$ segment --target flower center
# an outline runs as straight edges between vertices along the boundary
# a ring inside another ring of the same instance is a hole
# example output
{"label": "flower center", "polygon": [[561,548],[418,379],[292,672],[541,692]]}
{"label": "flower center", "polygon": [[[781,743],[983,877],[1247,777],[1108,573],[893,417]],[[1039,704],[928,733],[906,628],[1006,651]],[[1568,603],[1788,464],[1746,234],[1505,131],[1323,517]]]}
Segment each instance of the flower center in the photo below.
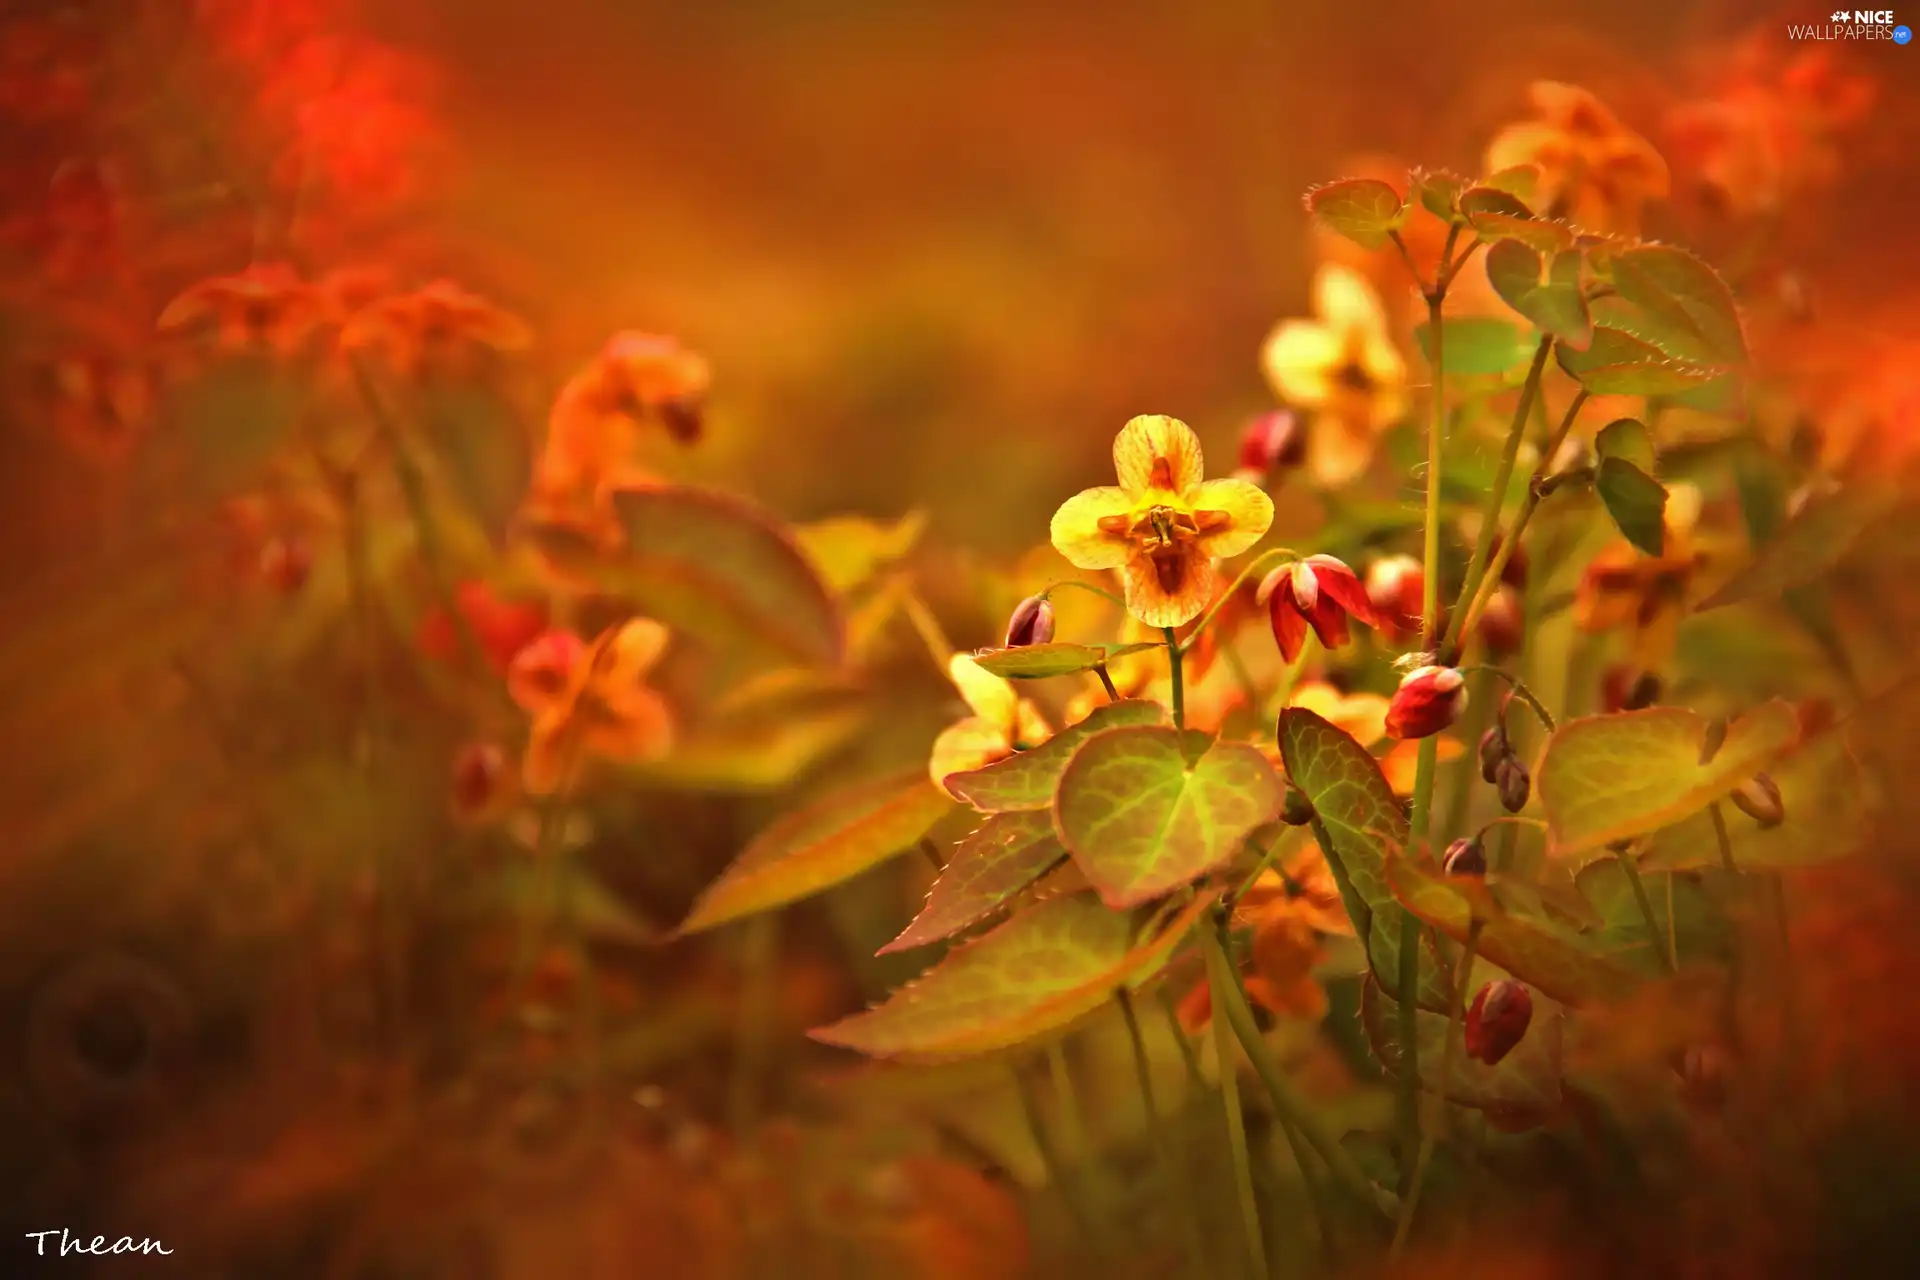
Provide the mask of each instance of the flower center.
{"label": "flower center", "polygon": [[1358,359],[1350,359],[1335,372],[1334,380],[1341,388],[1358,393],[1368,393],[1374,389],[1373,379]]}

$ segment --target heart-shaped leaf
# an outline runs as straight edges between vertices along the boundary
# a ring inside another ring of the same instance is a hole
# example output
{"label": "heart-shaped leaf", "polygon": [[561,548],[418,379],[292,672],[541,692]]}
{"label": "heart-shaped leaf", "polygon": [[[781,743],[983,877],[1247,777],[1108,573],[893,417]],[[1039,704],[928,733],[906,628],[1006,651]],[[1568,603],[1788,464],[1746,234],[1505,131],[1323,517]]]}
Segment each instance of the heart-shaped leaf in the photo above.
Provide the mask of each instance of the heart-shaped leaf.
{"label": "heart-shaped leaf", "polygon": [[[1536,996],[1525,1036],[1492,1067],[1465,1055],[1463,1030],[1455,1033],[1450,1071],[1444,1050],[1450,1020],[1447,1014],[1421,1009],[1416,1011],[1417,1067],[1424,1090],[1474,1109],[1496,1110],[1542,1124],[1559,1110],[1562,1097],[1562,1050],[1564,1015],[1560,1005],[1544,996]],[[1401,1063],[1398,1009],[1370,976],[1362,987],[1361,1022],[1373,1051],[1387,1074],[1398,1077]],[[1474,981],[1468,984],[1469,997],[1483,983],[1500,975],[1476,964]]]}
{"label": "heart-shaped leaf", "polygon": [[1727,725],[1724,739],[1705,764],[1701,759],[1711,727],[1706,717],[1687,709],[1663,707],[1584,718],[1564,723],[1550,737],[1534,773],[1536,791],[1546,812],[1551,849],[1556,856],[1573,857],[1664,828],[1693,815],[1769,766],[1796,741],[1800,727],[1791,705],[1776,698]]}
{"label": "heart-shaped leaf", "polygon": [[1579,890],[1599,915],[1600,923],[1583,937],[1590,947],[1648,979],[1664,974],[1664,956],[1670,940],[1683,965],[1707,961],[1723,962],[1730,957],[1736,940],[1724,904],[1725,876],[1715,871],[1711,885],[1695,875],[1642,874],[1654,920],[1651,931],[1624,869],[1616,859],[1607,858],[1583,868],[1575,879]]}
{"label": "heart-shaped leaf", "polygon": [[1390,233],[1398,228],[1406,218],[1407,206],[1393,186],[1376,179],[1355,178],[1333,182],[1314,188],[1306,194],[1306,206],[1316,222],[1370,250],[1382,249],[1388,242]]}
{"label": "heart-shaped leaf", "polygon": [[1008,679],[1041,679],[1091,671],[1121,656],[1162,647],[1157,641],[1113,646],[1099,646],[1053,642],[1008,648],[979,651],[973,655],[977,664],[991,674]]}
{"label": "heart-shaped leaf", "polygon": [[949,937],[988,917],[1068,857],[1054,832],[1051,814],[1043,809],[993,814],[955,848],[929,892],[925,906],[901,934],[879,950],[881,954],[914,948]]}
{"label": "heart-shaped leaf", "polygon": [[1448,222],[1459,221],[1457,201],[1466,184],[1459,176],[1443,171],[1421,171],[1414,175],[1414,186],[1421,204],[1431,213]]}
{"label": "heart-shaped leaf", "polygon": [[1280,779],[1264,755],[1250,744],[1218,741],[1166,727],[1141,725],[1113,729],[1086,738],[1061,776],[1054,804],[1054,823],[1062,842],[1110,907],[1123,908],[1145,903],[1230,861],[1249,832],[1278,815],[1284,793]]}
{"label": "heart-shaped leaf", "polygon": [[618,491],[612,499],[624,536],[623,548],[606,553],[578,531],[560,525],[533,525],[525,532],[538,548],[570,575],[580,577],[672,627],[722,645],[777,655],[802,665],[831,666],[839,664],[845,648],[844,618],[813,566],[775,519],[740,498],[701,489],[669,485]]}
{"label": "heart-shaped leaf", "polygon": [[[1531,357],[1533,344],[1518,325],[1497,317],[1447,317],[1442,320],[1443,355],[1448,375],[1475,376],[1501,374],[1523,364]],[[1433,358],[1430,325],[1424,322],[1415,329],[1415,336],[1424,357],[1431,363]]]}
{"label": "heart-shaped leaf", "polygon": [[913,846],[954,804],[920,771],[842,787],[786,815],[765,829],[699,898],[679,932],[684,936],[791,903],[843,882]]}
{"label": "heart-shaped leaf", "polygon": [[1592,341],[1593,321],[1580,284],[1581,255],[1571,250],[1554,254],[1550,266],[1537,250],[1517,240],[1502,240],[1487,249],[1486,268],[1490,282],[1499,296],[1541,331],[1569,346],[1584,349]]}
{"label": "heart-shaped leaf", "polygon": [[[1734,865],[1741,871],[1809,866],[1858,853],[1871,834],[1874,800],[1865,774],[1854,757],[1844,734],[1834,731],[1805,741],[1766,770],[1780,790],[1784,819],[1779,825],[1765,828],[1729,804],[1722,809]],[[1702,811],[1651,836],[1639,859],[1651,871],[1720,866],[1722,859],[1710,812]]]}
{"label": "heart-shaped leaf", "polygon": [[1480,878],[1445,876],[1396,853],[1388,858],[1387,875],[1399,901],[1423,921],[1464,943],[1476,921],[1480,924],[1479,952],[1486,960],[1559,1002],[1573,1006],[1619,998],[1631,992],[1639,980],[1632,972],[1588,950],[1573,937],[1538,921],[1523,920],[1507,914]]}
{"label": "heart-shaped leaf", "polygon": [[1476,185],[1479,189],[1499,191],[1516,197],[1523,201],[1531,198],[1537,186],[1540,173],[1538,166],[1530,164],[1520,164],[1497,171],[1480,180]]}
{"label": "heart-shaped leaf", "polygon": [[1148,941],[1132,946],[1132,917],[1082,897],[1055,898],[1020,913],[979,938],[954,949],[928,973],[898,990],[883,1004],[811,1033],[814,1039],[875,1056],[918,1062],[948,1061],[1026,1045],[1059,1032],[1108,1003],[1117,989],[1139,986],[1157,973],[1215,898],[1203,893]]}
{"label": "heart-shaped leaf", "polygon": [[1698,606],[1701,612],[1742,601],[1770,599],[1794,588],[1814,583],[1844,556],[1866,530],[1894,508],[1899,500],[1898,490],[1889,483],[1869,482],[1815,497],[1782,525],[1749,564]]}
{"label": "heart-shaped leaf", "polygon": [[1701,387],[1725,375],[1727,369],[1677,358],[1645,340],[1613,324],[1596,324],[1591,341],[1585,350],[1557,346],[1555,355],[1562,369],[1594,395],[1666,396]]}
{"label": "heart-shaped leaf", "polygon": [[1612,281],[1621,298],[1638,308],[1646,320],[1640,335],[1674,355],[1702,363],[1732,367],[1745,363],[1747,352],[1743,331],[1730,289],[1712,268],[1686,251],[1671,245],[1647,244],[1615,252],[1611,258]]}
{"label": "heart-shaped leaf", "polygon": [[1061,775],[1073,755],[1088,738],[1103,731],[1123,726],[1164,723],[1166,712],[1158,703],[1142,700],[1125,700],[1100,706],[1083,719],[1037,747],[1016,754],[981,769],[948,775],[944,783],[951,793],[982,812],[1050,810]]}

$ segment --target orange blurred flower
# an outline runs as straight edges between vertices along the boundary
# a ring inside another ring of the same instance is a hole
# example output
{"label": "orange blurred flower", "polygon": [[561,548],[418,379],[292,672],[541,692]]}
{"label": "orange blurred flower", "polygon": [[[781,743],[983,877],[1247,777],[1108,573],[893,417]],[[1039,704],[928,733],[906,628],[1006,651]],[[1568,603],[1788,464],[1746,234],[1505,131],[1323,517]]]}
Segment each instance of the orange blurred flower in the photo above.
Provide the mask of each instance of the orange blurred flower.
{"label": "orange blurred flower", "polygon": [[1132,418],[1116,437],[1112,452],[1119,485],[1088,489],[1068,500],[1053,514],[1050,539],[1066,559],[1082,570],[1122,569],[1129,612],[1149,627],[1178,627],[1199,615],[1217,588],[1214,561],[1249,550],[1267,531],[1273,516],[1272,500],[1258,487],[1241,479],[1204,480],[1204,457],[1198,439],[1184,422],[1158,414]]}
{"label": "orange blurred flower", "polygon": [[326,320],[326,309],[319,293],[285,263],[253,264],[237,274],[208,278],[188,287],[163,309],[156,326],[161,333],[183,335],[210,333],[217,345],[230,350],[270,350],[282,356],[294,355]]}
{"label": "orange blurred flower", "polygon": [[339,344],[345,352],[376,352],[396,372],[409,378],[428,372],[470,375],[494,355],[525,350],[532,342],[532,330],[521,318],[449,280],[438,280],[409,293],[384,296],[362,307],[343,327]]}
{"label": "orange blurred flower", "polygon": [[[454,604],[490,665],[501,674],[508,672],[516,656],[548,628],[548,609],[543,601],[501,599],[487,582],[467,580],[454,589]],[[445,610],[436,606],[421,622],[416,641],[423,652],[440,661],[452,661],[459,653],[459,640],[454,623]]]}
{"label": "orange blurred flower", "polygon": [[[1312,973],[1324,957],[1323,934],[1351,936],[1354,931],[1324,858],[1316,846],[1309,845],[1291,858],[1284,874],[1275,870],[1265,870],[1235,906],[1234,923],[1253,932],[1244,985],[1250,999],[1273,1014],[1318,1020],[1328,1009],[1325,989]],[[1183,1028],[1191,1034],[1205,1026],[1211,1018],[1211,996],[1203,979],[1181,999],[1177,1012]]]}
{"label": "orange blurred flower", "polygon": [[656,422],[683,443],[698,436],[711,376],[706,360],[670,337],[627,331],[614,334],[600,352],[565,384],[550,413],[546,443],[536,477],[536,489],[557,502],[590,500],[608,486],[634,474],[642,424]]}
{"label": "orange blurred flower", "polygon": [[1601,551],[1588,565],[1576,589],[1573,610],[1576,626],[1589,633],[1619,630],[1627,632],[1629,664],[1642,673],[1658,672],[1674,652],[1679,627],[1696,593],[1699,573],[1706,561],[1691,535],[1700,506],[1697,491],[1686,485],[1672,486],[1666,516],[1665,548],[1660,556],[1646,556],[1623,538]]}
{"label": "orange blurred flower", "polygon": [[[509,671],[509,689],[533,717],[527,749],[522,764],[523,786],[530,795],[550,795],[570,784],[577,767],[590,758],[639,763],[661,758],[671,750],[674,738],[673,717],[663,697],[646,683],[647,676],[660,659],[670,638],[665,627],[651,619],[636,618],[607,629],[561,670],[554,660],[570,646],[536,643],[523,650]],[[547,696],[557,676],[558,691]]]}
{"label": "orange blurred flower", "polygon": [[1363,473],[1372,458],[1379,435],[1402,418],[1408,405],[1408,368],[1393,338],[1379,294],[1366,278],[1349,268],[1330,261],[1319,268],[1314,281],[1315,319],[1285,319],[1268,336],[1262,350],[1262,364],[1271,389],[1282,402],[1313,414],[1307,435],[1307,468],[1317,483],[1330,489],[1347,483]]}
{"label": "orange blurred flower", "polygon": [[942,788],[951,774],[979,769],[1044,742],[1052,736],[1053,729],[1030,702],[1018,696],[1011,682],[986,671],[968,654],[954,654],[950,660],[947,674],[973,714],[952,724],[937,737],[930,752],[929,775]]}
{"label": "orange blurred flower", "polygon": [[1531,164],[1540,172],[1529,205],[1542,216],[1567,219],[1582,229],[1603,233],[1637,234],[1645,203],[1668,195],[1670,179],[1666,162],[1650,142],[1627,127],[1589,91],[1570,84],[1544,80],[1534,82],[1528,92],[1536,118],[1507,126],[1490,144],[1484,161],[1490,172]]}

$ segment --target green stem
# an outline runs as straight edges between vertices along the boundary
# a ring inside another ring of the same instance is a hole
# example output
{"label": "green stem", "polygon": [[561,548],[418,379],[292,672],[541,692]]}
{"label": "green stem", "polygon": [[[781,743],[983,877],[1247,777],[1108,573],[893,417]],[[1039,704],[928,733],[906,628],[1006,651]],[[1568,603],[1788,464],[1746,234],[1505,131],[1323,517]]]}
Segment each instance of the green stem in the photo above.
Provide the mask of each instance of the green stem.
{"label": "green stem", "polygon": [[1182,652],[1190,651],[1218,614],[1257,572],[1267,572],[1283,563],[1298,559],[1297,553],[1288,548],[1272,548],[1257,556],[1245,566],[1228,587],[1206,610],[1180,647]]}
{"label": "green stem", "polygon": [[1184,692],[1183,651],[1172,627],[1162,628],[1169,657],[1170,698],[1173,723],[1176,730],[1184,730]]}
{"label": "green stem", "polygon": [[1658,923],[1651,900],[1637,866],[1625,841],[1609,846],[1628,881],[1635,897],[1652,945],[1661,960],[1664,969],[1670,974],[1675,972],[1677,967],[1673,956],[1664,945],[1665,936]]}
{"label": "green stem", "polygon": [[1189,1094],[1196,1089],[1204,1089],[1205,1083],[1198,1059],[1187,1033],[1180,1021],[1177,1007],[1170,993],[1163,987],[1159,994],[1159,1003],[1178,1051],[1185,1067]]}
{"label": "green stem", "polygon": [[1275,696],[1279,707],[1274,716],[1288,707],[1300,677],[1318,645],[1317,637],[1310,633],[1303,640],[1301,648],[1294,661],[1284,666]]}
{"label": "green stem", "polygon": [[1236,977],[1217,932],[1204,924],[1198,930],[1208,965],[1216,1017],[1223,1013],[1270,1096],[1276,1113],[1297,1129],[1335,1177],[1360,1203],[1371,1205],[1387,1218],[1395,1217],[1399,1206],[1398,1197],[1373,1183],[1337,1138],[1320,1121],[1316,1112],[1287,1079],[1255,1024],[1250,1004]]}
{"label": "green stem", "polygon": [[1732,853],[1730,836],[1721,804],[1716,802],[1708,807],[1715,832],[1716,840],[1723,867],[1731,875],[1738,875],[1739,871]]}
{"label": "green stem", "polygon": [[1111,702],[1121,701],[1120,695],[1104,663],[1094,668],[1094,670]]}
{"label": "green stem", "polygon": [[1123,598],[1105,589],[1078,579],[1067,579],[1053,584],[1041,593],[1043,599],[1063,588],[1076,588],[1093,594],[1123,609],[1127,607]]}
{"label": "green stem", "polygon": [[1196,1275],[1207,1275],[1209,1270],[1201,1221],[1182,1170],[1182,1163],[1158,1108],[1146,1044],[1131,997],[1123,985],[1116,989],[1115,996],[1128,1032],[1137,1081],[1140,1089],[1146,1121],[1159,1164],[1166,1195],[1180,1202],[1181,1227],[1188,1255]]}
{"label": "green stem", "polygon": [[1551,487],[1550,467],[1570,433],[1580,411],[1589,397],[1584,388],[1575,395],[1554,435],[1547,443],[1528,485],[1528,491],[1512,527],[1502,539],[1499,550],[1483,575],[1470,605],[1459,617],[1460,634],[1464,635],[1484,610],[1521,540],[1528,523]]}
{"label": "green stem", "polygon": [[[1441,1068],[1438,1080],[1440,1108],[1444,1111],[1447,1090],[1452,1080],[1456,1051],[1456,1042],[1459,1038],[1483,923],[1476,919],[1470,926],[1450,1001],[1449,1020],[1446,1038],[1443,1043]],[[1412,1226],[1429,1169],[1435,1143],[1435,1132],[1431,1127],[1422,1137],[1410,1187],[1402,1204],[1390,1250],[1389,1257],[1397,1257],[1404,1247]]]}
{"label": "green stem", "polygon": [[1543,335],[1539,341],[1513,417],[1474,549],[1471,555],[1441,650],[1450,653],[1459,645],[1462,632],[1464,607],[1474,599],[1500,526],[1500,518],[1520,446],[1524,437],[1533,402],[1538,393],[1542,374],[1553,343],[1551,336]]}
{"label": "green stem", "polygon": [[737,1013],[730,1097],[730,1109],[734,1134],[743,1140],[753,1132],[758,1119],[760,1080],[770,1042],[769,1026],[777,993],[778,914],[766,913],[747,921],[742,928],[739,962],[742,976],[742,995]]}
{"label": "green stem", "polygon": [[1064,1053],[1064,1041],[1056,1038],[1047,1045],[1045,1052],[1051,1081],[1058,1105],[1062,1124],[1064,1155],[1068,1162],[1078,1165],[1086,1163],[1089,1156],[1087,1137],[1078,1105],[1070,1068]]}
{"label": "green stem", "polygon": [[1238,1088],[1238,1071],[1230,1020],[1221,1016],[1237,986],[1232,967],[1213,929],[1203,921],[1199,928],[1205,955],[1213,1012],[1213,1026],[1218,1062],[1218,1075],[1224,1106],[1231,1161],[1252,1276],[1262,1280],[1269,1275],[1263,1233],[1253,1189],[1244,1122]]}
{"label": "green stem", "polygon": [[1401,1138],[1401,1192],[1406,1195],[1411,1189],[1414,1165],[1404,1163],[1425,1141],[1419,1103],[1417,994],[1419,982],[1418,958],[1421,941],[1421,922],[1412,913],[1402,910],[1398,939],[1399,951],[1396,977],[1397,1027],[1401,1045],[1402,1068],[1397,1083],[1397,1115]]}
{"label": "green stem", "polygon": [[1253,888],[1260,877],[1275,861],[1286,838],[1288,828],[1282,828],[1272,841],[1252,871],[1226,901],[1225,905],[1230,912],[1233,905],[1243,899]]}
{"label": "green stem", "polygon": [[1549,733],[1555,732],[1556,726],[1555,719],[1544,705],[1520,678],[1503,668],[1488,664],[1476,664],[1458,668],[1462,675],[1483,672],[1494,675],[1506,681],[1513,691],[1530,709]]}
{"label": "green stem", "polygon": [[1066,1180],[1063,1162],[1046,1129],[1032,1083],[1019,1067],[1015,1066],[1011,1070],[1024,1117],[1050,1183],[1060,1197],[1079,1235],[1091,1244],[1097,1241],[1091,1220]]}
{"label": "green stem", "polygon": [[1426,493],[1423,532],[1423,648],[1433,650],[1438,633],[1441,487],[1445,430],[1443,294],[1437,291],[1428,294],[1430,359],[1433,377],[1427,447]]}

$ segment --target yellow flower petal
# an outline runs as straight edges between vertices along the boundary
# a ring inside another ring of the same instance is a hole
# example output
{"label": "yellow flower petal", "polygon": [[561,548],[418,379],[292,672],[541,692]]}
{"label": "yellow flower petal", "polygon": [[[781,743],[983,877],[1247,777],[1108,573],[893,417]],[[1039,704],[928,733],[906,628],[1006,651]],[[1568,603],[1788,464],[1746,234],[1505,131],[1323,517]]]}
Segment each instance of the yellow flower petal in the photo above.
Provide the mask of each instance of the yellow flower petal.
{"label": "yellow flower petal", "polygon": [[606,759],[624,762],[644,762],[660,759],[671,751],[674,734],[671,714],[664,700],[651,691],[643,688],[626,690],[619,698],[615,715],[607,718],[593,717],[582,726],[582,746],[589,754]]}
{"label": "yellow flower petal", "polygon": [[1272,523],[1275,508],[1269,495],[1258,486],[1244,480],[1229,478],[1200,482],[1182,496],[1195,512],[1219,512],[1227,517],[1227,523],[1212,527],[1202,520],[1199,542],[1209,556],[1224,559],[1244,552],[1260,540]]}
{"label": "yellow flower petal", "polygon": [[1334,393],[1333,375],[1342,363],[1345,353],[1341,336],[1327,326],[1312,320],[1290,319],[1281,322],[1270,334],[1262,348],[1261,361],[1271,388],[1280,400],[1304,408],[1316,408],[1328,402]]}
{"label": "yellow flower petal", "polygon": [[1346,732],[1363,746],[1371,746],[1386,737],[1385,722],[1389,699],[1375,693],[1344,694],[1325,681],[1313,681],[1298,685],[1290,700],[1290,705],[1312,711]]}
{"label": "yellow flower petal", "polygon": [[1200,483],[1204,473],[1203,453],[1198,438],[1183,421],[1163,415],[1142,415],[1129,420],[1116,436],[1113,448],[1114,464],[1120,487],[1135,498],[1153,490],[1177,495]]}
{"label": "yellow flower petal", "polygon": [[607,677],[617,683],[639,682],[658,663],[667,646],[669,633],[665,626],[651,619],[634,618],[620,625],[610,641],[610,663],[605,669]]}
{"label": "yellow flower petal", "polygon": [[522,762],[522,787],[530,796],[547,796],[559,790],[569,766],[572,747],[566,731],[570,720],[565,715],[550,711],[536,718],[531,728],[528,744]]}
{"label": "yellow flower petal", "polygon": [[1011,746],[1018,724],[1018,699],[1010,682],[987,672],[968,654],[955,654],[950,658],[948,672],[950,679],[976,717],[995,727],[1006,745]]}
{"label": "yellow flower petal", "polygon": [[1087,489],[1067,500],[1054,514],[1050,528],[1051,543],[1074,567],[1092,570],[1123,568],[1134,551],[1124,533],[1109,532],[1100,528],[1103,520],[1130,520],[1133,502],[1124,489],[1106,486]]}
{"label": "yellow flower petal", "polygon": [[1171,547],[1161,556],[1137,555],[1126,563],[1125,595],[1130,612],[1149,627],[1177,627],[1193,619],[1206,607],[1214,590],[1216,574],[1210,557],[1197,545],[1190,543]]}
{"label": "yellow flower petal", "polygon": [[1341,341],[1340,361],[1344,362],[1359,350],[1385,338],[1387,329],[1385,311],[1378,294],[1364,276],[1337,263],[1327,263],[1320,268],[1314,283],[1316,310],[1326,325]]}
{"label": "yellow flower petal", "polygon": [[1371,416],[1379,401],[1370,399],[1366,404],[1367,418],[1356,419],[1349,413],[1323,412],[1315,415],[1307,435],[1307,470],[1318,486],[1329,489],[1343,487],[1365,472],[1374,455],[1376,443]]}
{"label": "yellow flower petal", "polygon": [[999,727],[979,718],[969,717],[950,726],[937,737],[930,752],[929,777],[945,790],[945,779],[952,774],[981,768],[1012,755],[1011,745]]}

